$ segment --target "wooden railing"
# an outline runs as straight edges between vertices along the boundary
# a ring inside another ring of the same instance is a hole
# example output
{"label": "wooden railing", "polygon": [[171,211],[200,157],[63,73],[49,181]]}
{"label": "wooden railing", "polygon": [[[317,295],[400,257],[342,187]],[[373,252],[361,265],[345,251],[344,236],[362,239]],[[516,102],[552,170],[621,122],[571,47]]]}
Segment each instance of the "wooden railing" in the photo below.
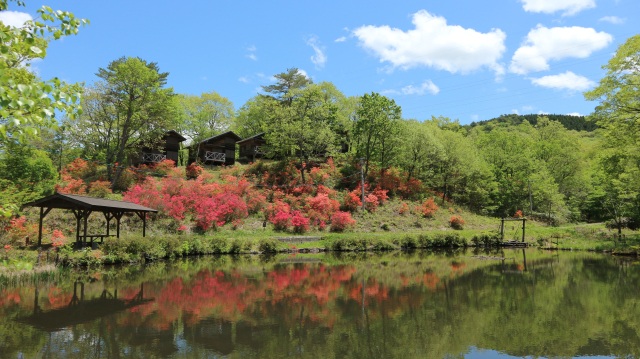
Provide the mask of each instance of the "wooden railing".
{"label": "wooden railing", "polygon": [[157,163],[162,161],[166,159],[166,155],[165,154],[151,153],[142,153],[142,162],[149,163]]}
{"label": "wooden railing", "polygon": [[226,161],[226,157],[225,153],[224,153],[208,151],[206,152],[205,153],[205,161],[224,162]]}

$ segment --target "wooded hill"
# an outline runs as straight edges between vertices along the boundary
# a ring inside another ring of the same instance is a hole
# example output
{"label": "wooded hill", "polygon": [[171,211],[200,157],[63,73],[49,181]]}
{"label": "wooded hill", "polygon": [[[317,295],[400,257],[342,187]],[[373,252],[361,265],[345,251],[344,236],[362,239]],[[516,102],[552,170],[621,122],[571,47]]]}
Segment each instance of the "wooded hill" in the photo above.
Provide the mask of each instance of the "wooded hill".
{"label": "wooded hill", "polygon": [[556,121],[562,124],[567,130],[585,131],[590,132],[595,130],[598,128],[597,124],[593,121],[588,120],[585,116],[561,115],[557,114],[546,114],[542,115],[536,114],[519,115],[515,114],[505,114],[495,118],[471,123],[465,127],[470,129],[481,125],[485,130],[489,130],[494,127],[509,125],[519,125],[526,120],[532,125],[536,126],[539,117],[543,116],[552,121]]}

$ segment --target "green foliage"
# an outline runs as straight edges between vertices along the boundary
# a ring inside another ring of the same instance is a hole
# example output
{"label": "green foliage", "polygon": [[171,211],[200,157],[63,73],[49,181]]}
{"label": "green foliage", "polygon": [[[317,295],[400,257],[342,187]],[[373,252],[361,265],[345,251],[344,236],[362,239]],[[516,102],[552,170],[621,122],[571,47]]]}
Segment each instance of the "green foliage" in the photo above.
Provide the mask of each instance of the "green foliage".
{"label": "green foliage", "polygon": [[[515,114],[507,114],[498,117],[483,121],[473,122],[466,127],[470,129],[475,127],[479,127],[486,131],[489,131],[494,128],[499,127],[509,127],[519,125],[526,121],[535,127],[540,116],[536,114],[519,115]],[[561,124],[566,130],[585,131],[590,132],[594,131],[598,128],[597,124],[584,116],[580,116],[553,114],[546,114],[545,117],[552,121]]]}
{"label": "green foliage", "polygon": [[376,164],[379,168],[384,169],[389,166],[398,147],[400,125],[401,115],[401,108],[396,104],[394,100],[388,98],[377,93],[373,93],[364,95],[360,98],[353,124],[353,146],[355,150],[356,157],[364,159],[364,168],[365,176],[368,175],[369,168],[371,163]]}
{"label": "green foliage", "polygon": [[[37,136],[39,127],[54,127],[56,110],[72,117],[81,112],[78,103],[80,96],[79,86],[66,84],[57,78],[45,81],[40,79],[29,70],[30,61],[45,58],[48,41],[76,34],[81,26],[88,24],[87,20],[76,18],[72,13],[64,11],[55,11],[46,5],[37,11],[38,16],[35,20],[26,22],[22,27],[12,27],[0,22],[0,142],[10,139],[22,141]],[[0,11],[9,10],[9,0],[0,0]],[[23,1],[16,1],[17,6],[24,6]]]}
{"label": "green foliage", "polygon": [[228,99],[215,92],[204,93],[199,96],[185,95],[178,95],[176,99],[178,103],[179,112],[178,122],[175,129],[184,136],[190,139],[194,142],[198,142],[206,138],[228,131],[234,118],[234,107],[232,102]]}
{"label": "green foliage", "polygon": [[172,88],[166,86],[168,73],[160,71],[156,63],[133,57],[124,57],[111,62],[106,68],[99,68],[97,75],[101,80],[86,90],[83,100],[84,113],[78,119],[69,121],[69,127],[74,129],[73,137],[81,144],[87,157],[105,162],[107,166],[107,173],[113,189],[124,171],[125,166],[112,167],[116,164],[126,164],[129,156],[139,150],[140,146],[156,147],[177,116],[177,106]]}
{"label": "green foliage", "polygon": [[12,215],[16,208],[43,195],[50,194],[57,178],[57,174],[53,165],[47,154],[39,150],[33,149],[28,146],[16,143],[9,142],[5,152],[0,153],[0,207],[7,211],[6,216]]}

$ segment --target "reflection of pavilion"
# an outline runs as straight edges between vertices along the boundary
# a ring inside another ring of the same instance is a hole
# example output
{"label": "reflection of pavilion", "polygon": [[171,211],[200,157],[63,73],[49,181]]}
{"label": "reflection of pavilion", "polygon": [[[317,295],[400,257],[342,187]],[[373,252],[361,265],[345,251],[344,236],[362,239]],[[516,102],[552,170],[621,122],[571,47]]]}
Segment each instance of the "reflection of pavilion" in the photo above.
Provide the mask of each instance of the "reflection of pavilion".
{"label": "reflection of pavilion", "polygon": [[26,317],[18,318],[17,321],[27,324],[47,332],[57,331],[67,327],[88,322],[153,301],[153,298],[147,299],[143,298],[144,291],[143,284],[140,285],[140,290],[132,299],[126,300],[117,298],[118,293],[116,288],[110,293],[106,288],[97,299],[86,300],[84,294],[84,282],[75,282],[73,296],[68,305],[62,308],[52,310],[45,312],[42,311],[38,303],[39,291],[35,290],[34,310],[33,314]]}

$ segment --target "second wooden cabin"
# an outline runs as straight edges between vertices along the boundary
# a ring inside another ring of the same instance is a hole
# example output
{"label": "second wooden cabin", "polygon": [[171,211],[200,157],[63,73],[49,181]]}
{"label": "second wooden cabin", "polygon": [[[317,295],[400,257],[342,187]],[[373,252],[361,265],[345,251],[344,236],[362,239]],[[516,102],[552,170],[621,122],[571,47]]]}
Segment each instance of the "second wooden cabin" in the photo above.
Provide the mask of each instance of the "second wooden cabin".
{"label": "second wooden cabin", "polygon": [[205,139],[197,143],[189,145],[189,163],[198,162],[207,165],[233,165],[235,162],[235,151],[236,143],[242,139],[232,131],[230,131]]}

